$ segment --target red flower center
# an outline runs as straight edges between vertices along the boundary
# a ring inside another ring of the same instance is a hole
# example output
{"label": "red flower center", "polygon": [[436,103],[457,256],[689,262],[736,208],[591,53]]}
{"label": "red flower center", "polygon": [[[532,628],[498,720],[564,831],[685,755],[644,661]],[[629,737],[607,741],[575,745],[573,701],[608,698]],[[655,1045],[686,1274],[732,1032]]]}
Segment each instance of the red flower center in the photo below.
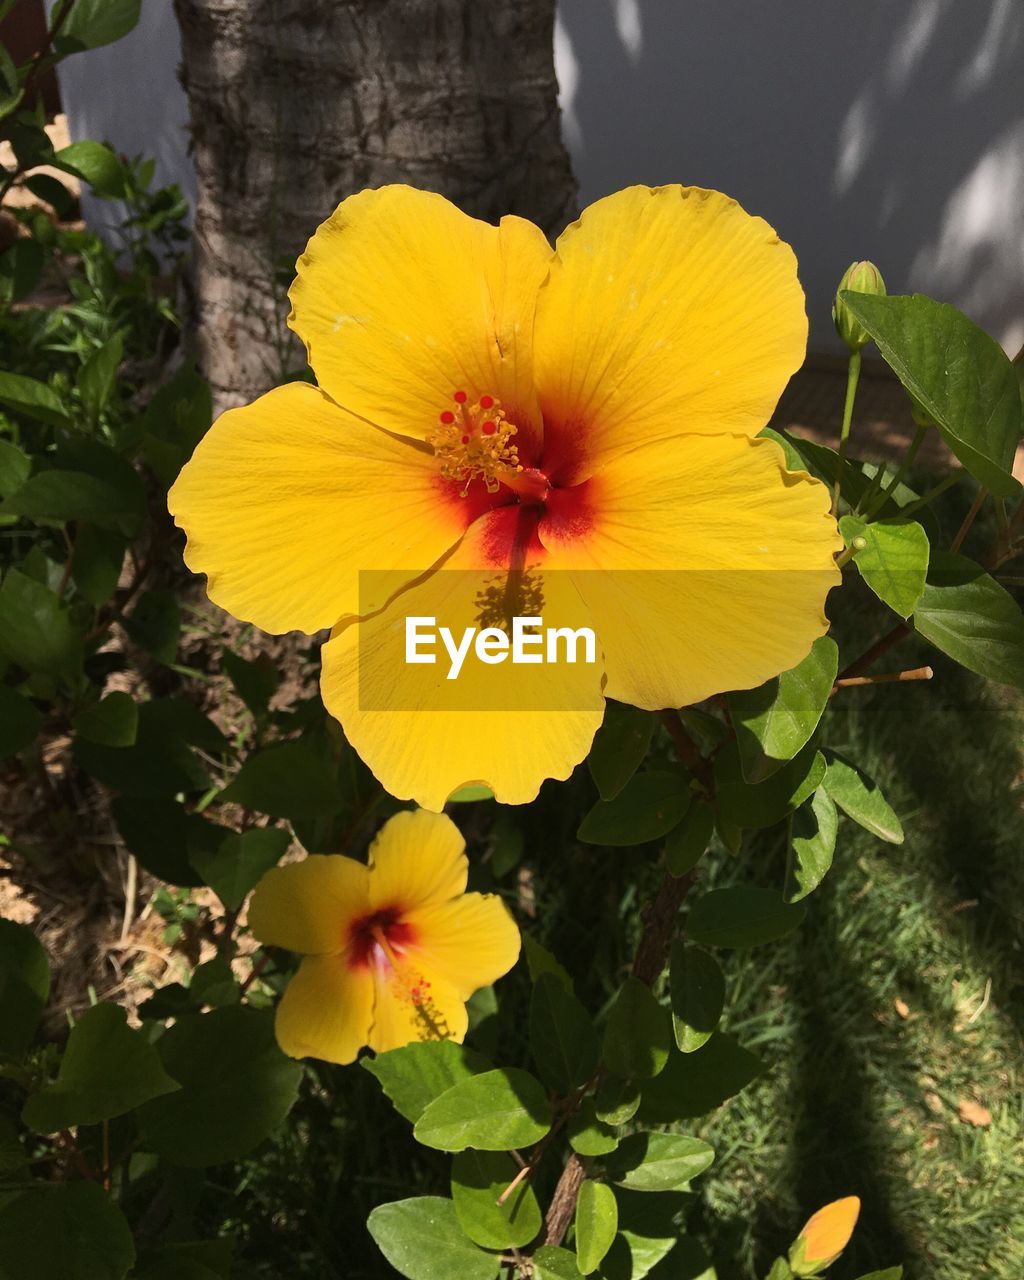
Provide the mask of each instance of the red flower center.
{"label": "red flower center", "polygon": [[405,951],[416,942],[416,929],[401,918],[401,910],[397,907],[386,907],[356,918],[350,923],[348,933],[348,957],[350,966],[359,969],[366,968],[372,965],[377,967],[394,966],[394,961],[403,956]]}

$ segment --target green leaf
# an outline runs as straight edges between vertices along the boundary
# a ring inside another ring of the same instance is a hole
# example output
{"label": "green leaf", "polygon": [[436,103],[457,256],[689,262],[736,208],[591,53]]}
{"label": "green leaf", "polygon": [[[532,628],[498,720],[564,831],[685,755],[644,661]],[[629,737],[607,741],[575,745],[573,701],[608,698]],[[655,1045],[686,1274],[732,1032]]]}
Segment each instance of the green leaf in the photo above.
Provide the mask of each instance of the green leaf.
{"label": "green leaf", "polygon": [[387,1261],[407,1280],[490,1280],[494,1280],[499,1271],[499,1257],[484,1252],[467,1238],[460,1227],[453,1202],[445,1198],[429,1196],[409,1199],[379,1206],[371,1212],[367,1221],[368,1230]]}
{"label": "green leaf", "polygon": [[30,457],[17,446],[6,440],[0,438],[0,498],[4,498],[17,491],[29,476],[32,465]]}
{"label": "green leaf", "polygon": [[28,416],[53,426],[66,427],[70,425],[60,397],[48,386],[33,378],[0,370],[0,402]]}
{"label": "green leaf", "polygon": [[73,720],[73,727],[76,734],[90,741],[113,747],[124,747],[132,745],[136,740],[138,728],[138,705],[128,693],[114,690],[98,703],[78,713]]}
{"label": "green leaf", "polygon": [[178,1085],[164,1070],[157,1053],[142,1031],[129,1028],[125,1010],[113,1004],[97,1004],[83,1013],[71,1032],[61,1062],[56,1081],[30,1095],[21,1113],[25,1125],[39,1133],[53,1133],[80,1125],[92,1125],[126,1114],[150,1100],[177,1091]]}
{"label": "green leaf", "polygon": [[344,798],[333,764],[305,743],[289,742],[272,746],[249,756],[238,773],[219,798],[223,803],[235,803],[276,818],[297,819],[329,816],[342,807]]}
{"label": "green leaf", "polygon": [[715,1110],[764,1072],[765,1066],[761,1060],[740,1045],[732,1035],[717,1031],[700,1051],[690,1054],[673,1054],[666,1068],[657,1079],[645,1084],[638,1119],[645,1124],[662,1125],[702,1116]]}
{"label": "green leaf", "polygon": [[0,917],[0,1053],[20,1057],[30,1046],[49,995],[50,985],[50,969],[46,952],[33,932],[26,926]]}
{"label": "green leaf", "polygon": [[123,1280],[135,1261],[135,1245],[126,1219],[96,1181],[80,1180],[45,1184],[0,1198],[0,1239],[4,1242],[0,1255],[0,1280]]}
{"label": "green leaf", "polygon": [[240,1158],[269,1136],[286,1117],[297,1096],[303,1068],[282,1053],[274,1039],[274,1011],[235,1006],[179,1018],[156,1045],[166,1071],[183,1086],[180,1091],[147,1103],[138,1115],[145,1140],[154,1151],[170,1163],[187,1167],[203,1167]]}
{"label": "green leaf", "polygon": [[617,1126],[627,1123],[636,1113],[641,1103],[641,1087],[637,1081],[605,1075],[599,1083],[594,1099],[594,1109],[596,1118],[601,1122],[610,1125]]}
{"label": "green leaf", "polygon": [[691,794],[686,780],[677,772],[654,770],[632,776],[614,800],[599,800],[583,819],[578,831],[578,838],[586,843],[610,846],[631,846],[655,840],[665,835],[680,822],[690,802]]}
{"label": "green leaf", "polygon": [[78,49],[93,49],[116,41],[131,32],[138,22],[140,14],[141,0],[76,0],[60,35],[67,41],[73,41]]}
{"label": "green leaf", "polygon": [[0,257],[0,276],[10,281],[10,300],[16,302],[24,298],[34,290],[40,281],[45,258],[43,247],[37,240],[30,238],[19,238]]}
{"label": "green leaf", "polygon": [[893,1267],[874,1271],[865,1274],[858,1278],[858,1280],[902,1280],[904,1269],[902,1265],[898,1265]]}
{"label": "green leaf", "polygon": [[792,882],[788,887],[788,902],[799,902],[820,885],[831,866],[835,850],[838,830],[838,816],[836,807],[826,788],[822,785],[814,794],[793,816],[791,843],[793,855]]}
{"label": "green leaf", "polygon": [[1022,431],[1021,395],[1013,365],[998,344],[957,309],[920,295],[883,297],[844,292],[841,298],[874,339],[880,351],[911,396],[921,405],[964,466],[997,496],[1009,496],[1020,488],[1012,476],[1013,459]]}
{"label": "green leaf", "polygon": [[674,1033],[677,1046],[684,1053],[691,1053],[702,1047],[717,1028],[724,1007],[725,987],[724,975],[717,961],[708,953],[697,947],[684,945],[680,940],[673,944],[670,961],[670,985]]}
{"label": "green leaf", "polygon": [[15,569],[9,569],[0,588],[0,652],[28,672],[42,672],[53,677],[73,678],[81,668],[83,655],[81,634],[72,624],[67,610],[56,595],[46,587]]}
{"label": "green leaf", "polygon": [[556,1246],[544,1245],[532,1254],[534,1280],[578,1280],[580,1274],[574,1254],[563,1248]]}
{"label": "green leaf", "polygon": [[680,877],[687,874],[694,868],[709,846],[715,827],[715,814],[711,804],[704,800],[698,799],[692,802],[681,822],[668,836],[665,847],[665,859],[667,868],[673,876]]}
{"label": "green leaf", "polygon": [[878,521],[871,523],[852,515],[845,515],[839,521],[840,530],[848,546],[857,538],[863,538],[867,545],[855,554],[853,562],[869,588],[896,613],[905,619],[913,612],[924,590],[930,555],[929,539],[923,527],[915,521]]}
{"label": "green leaf", "polygon": [[520,1248],[534,1240],[542,1226],[541,1210],[529,1179],[523,1179],[502,1204],[497,1202],[516,1177],[519,1167],[508,1152],[487,1152],[468,1150],[455,1155],[452,1166],[451,1187],[456,1216],[463,1231],[475,1243],[489,1249]]}
{"label": "green leaf", "polygon": [[[131,747],[115,748],[81,739],[75,740],[74,751],[78,765],[107,786],[131,796],[146,797],[171,797],[178,793],[203,790],[209,785],[206,772],[190,748],[190,743],[214,753],[223,740],[212,724],[192,705],[180,699],[161,699],[139,705],[136,741]],[[203,725],[209,727],[209,736],[200,732]]]}
{"label": "green leaf", "polygon": [[665,1066],[672,1045],[672,1035],[668,1015],[647,985],[631,975],[620,988],[610,1009],[606,1023],[602,1056],[609,1071],[623,1079],[637,1078],[646,1079],[657,1075]]}
{"label": "green leaf", "polygon": [[217,894],[228,911],[237,911],[250,891],[264,873],[277,864],[287,850],[291,837],[285,829],[272,827],[254,827],[240,834],[231,833],[216,850],[201,848],[190,854],[190,860],[205,881]]}
{"label": "green leaf", "polygon": [[912,618],[913,629],[941,651],[966,668],[989,679],[1024,689],[1024,619],[1020,608],[1008,592],[979,566],[967,558],[947,552],[933,553],[927,584]]}
{"label": "green leaf", "polygon": [[810,740],[826,707],[838,670],[838,647],[829,636],[816,639],[806,658],[795,667],[755,689],[730,693],[727,698],[737,739],[743,776],[747,783],[761,783],[795,756]]}
{"label": "green leaf", "polygon": [[714,1149],[705,1142],[684,1135],[648,1132],[637,1132],[624,1139],[608,1164],[608,1176],[619,1185],[637,1191],[656,1192],[685,1189],[691,1180],[707,1170],[715,1159]]}
{"label": "green leaf", "polygon": [[415,1125],[429,1104],[455,1085],[490,1070],[492,1066],[483,1056],[464,1046],[449,1040],[412,1043],[374,1056],[361,1058],[360,1065],[378,1080],[384,1092],[399,1113]]}
{"label": "green leaf", "polygon": [[92,353],[79,370],[76,381],[77,389],[88,412],[94,417],[99,415],[111,399],[116,383],[116,375],[124,355],[124,342],[121,334],[116,334]]}
{"label": "green leaf", "polygon": [[0,684],[0,759],[13,755],[25,749],[35,740],[42,726],[43,718],[32,702],[10,687]]}
{"label": "green leaf", "polygon": [[126,846],[146,870],[172,885],[195,887],[206,883],[195,865],[207,854],[212,855],[222,847],[229,834],[228,829],[210,821],[199,814],[188,813],[180,803],[171,798],[123,796],[112,801],[112,812],[120,834]]}
{"label": "green leaf", "polygon": [[598,1119],[594,1099],[587,1097],[581,1102],[577,1111],[572,1114],[567,1122],[566,1131],[571,1147],[580,1155],[591,1157],[609,1153],[617,1148],[619,1137],[613,1127]]}
{"label": "green leaf", "polygon": [[222,664],[239,696],[253,716],[259,718],[267,712],[268,705],[279,685],[278,670],[269,655],[262,653],[252,660],[245,659],[225,649],[222,654]]}
{"label": "green leaf", "polygon": [[125,493],[104,479],[84,472],[53,469],[37,472],[15,493],[0,504],[0,515],[20,516],[39,521],[69,522],[83,520],[103,528],[118,530],[126,534],[137,533],[141,520],[140,492]]}
{"label": "green leaf", "polygon": [[498,1151],[530,1146],[546,1134],[552,1125],[552,1112],[545,1092],[533,1075],[516,1068],[490,1070],[457,1083],[427,1106],[415,1124],[414,1135],[424,1146],[456,1152],[471,1146],[481,1150]]}
{"label": "green leaf", "polygon": [[176,658],[181,632],[181,616],[175,592],[164,589],[155,589],[143,593],[139,598],[132,613],[125,621],[125,626],[131,638],[160,662],[171,663]]}
{"label": "green leaf", "polygon": [[618,1212],[614,1192],[605,1184],[586,1179],[580,1186],[575,1215],[575,1243],[578,1269],[581,1274],[588,1275],[597,1270],[612,1244],[618,1228]]}
{"label": "green leaf", "polygon": [[588,1081],[596,1071],[600,1055],[600,1045],[590,1017],[583,1005],[567,990],[562,980],[554,973],[541,974],[534,986],[531,999],[529,1030],[531,1053],[539,1075],[545,1084],[557,1094],[566,1094]]}
{"label": "green leaf", "polygon": [[655,721],[651,713],[622,703],[607,700],[604,719],[596,735],[588,757],[588,767],[602,800],[609,801],[616,797],[634,774],[646,755],[653,733]]}
{"label": "green leaf", "polygon": [[48,203],[61,218],[65,218],[72,210],[75,204],[75,198],[66,185],[51,175],[39,173],[31,175],[25,180],[25,186],[38,198]]}
{"label": "green leaf", "polygon": [[71,562],[71,576],[78,590],[87,601],[96,606],[104,604],[113,596],[118,584],[126,550],[126,543],[123,535],[83,522],[77,526]]}
{"label": "green leaf", "polygon": [[779,822],[808,798],[820,784],[825,772],[825,759],[811,743],[764,781],[752,786],[743,779],[737,745],[733,743],[722,749],[715,758],[716,791],[719,818],[741,829],[769,827]]}
{"label": "green leaf", "polygon": [[884,841],[894,844],[903,844],[904,834],[899,818],[885,799],[877,785],[866,773],[837,753],[827,752],[828,763],[823,786],[837,806],[857,823]]}
{"label": "green leaf", "polygon": [[55,153],[50,162],[57,168],[73,174],[91,186],[97,195],[116,198],[122,195],[124,190],[124,177],[121,164],[113,150],[104,144],[90,140],[83,140],[64,147]]}
{"label": "green leaf", "polygon": [[805,906],[786,902],[782,894],[775,890],[748,886],[736,886],[712,890],[698,899],[691,908],[687,922],[687,936],[693,943],[734,948],[748,948],[780,939],[798,927],[806,914]]}
{"label": "green leaf", "polygon": [[543,974],[550,973],[559,978],[566,990],[573,992],[573,982],[567,971],[554,955],[530,934],[523,934],[523,950],[527,963],[531,982],[536,983]]}
{"label": "green leaf", "polygon": [[[0,43],[0,119],[9,114],[20,100],[22,91],[18,71],[6,47]],[[6,15],[0,8],[0,18]]]}

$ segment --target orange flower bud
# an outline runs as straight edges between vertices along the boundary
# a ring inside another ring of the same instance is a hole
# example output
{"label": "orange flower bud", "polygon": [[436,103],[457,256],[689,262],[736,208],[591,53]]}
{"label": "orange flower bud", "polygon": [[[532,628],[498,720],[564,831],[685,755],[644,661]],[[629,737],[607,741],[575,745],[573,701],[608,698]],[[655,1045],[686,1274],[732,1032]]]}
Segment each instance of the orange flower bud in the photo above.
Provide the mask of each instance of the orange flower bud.
{"label": "orange flower bud", "polygon": [[838,1258],[850,1240],[860,1212],[860,1199],[854,1195],[835,1201],[818,1210],[807,1222],[790,1250],[790,1265],[795,1277],[806,1277],[815,1275],[829,1266]]}

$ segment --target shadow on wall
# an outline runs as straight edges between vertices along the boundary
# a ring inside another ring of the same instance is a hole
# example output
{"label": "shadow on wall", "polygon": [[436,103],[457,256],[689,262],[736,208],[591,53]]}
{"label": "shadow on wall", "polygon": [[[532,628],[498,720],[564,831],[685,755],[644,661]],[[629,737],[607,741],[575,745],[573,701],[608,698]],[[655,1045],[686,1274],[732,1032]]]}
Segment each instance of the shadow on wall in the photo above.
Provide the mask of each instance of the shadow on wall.
{"label": "shadow on wall", "polygon": [[829,314],[834,286],[851,259],[868,257],[879,263],[892,293],[920,290],[960,306],[1015,353],[1024,341],[1024,9],[1019,0],[864,0],[855,5],[789,0],[770,5],[741,0],[560,0],[556,50],[566,133],[585,203],[627,184],[679,182],[720,188],[772,223],[797,251],[810,312],[812,349],[838,349]]}

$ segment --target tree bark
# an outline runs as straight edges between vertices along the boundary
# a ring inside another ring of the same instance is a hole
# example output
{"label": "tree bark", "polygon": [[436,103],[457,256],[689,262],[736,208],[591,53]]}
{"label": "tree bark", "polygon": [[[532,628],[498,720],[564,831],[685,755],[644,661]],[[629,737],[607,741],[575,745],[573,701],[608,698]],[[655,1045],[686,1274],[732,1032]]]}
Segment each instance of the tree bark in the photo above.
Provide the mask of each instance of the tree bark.
{"label": "tree bark", "polygon": [[468,212],[493,221],[509,211],[529,218],[553,234],[574,215],[576,185],[561,137],[553,54],[553,0],[174,0],[183,39],[183,80],[189,99],[193,145],[199,188],[194,238],[199,357],[220,408],[251,398],[303,364],[302,350],[286,328],[286,292],[297,257],[314,229],[346,195],[366,187],[398,181],[441,192]]}

